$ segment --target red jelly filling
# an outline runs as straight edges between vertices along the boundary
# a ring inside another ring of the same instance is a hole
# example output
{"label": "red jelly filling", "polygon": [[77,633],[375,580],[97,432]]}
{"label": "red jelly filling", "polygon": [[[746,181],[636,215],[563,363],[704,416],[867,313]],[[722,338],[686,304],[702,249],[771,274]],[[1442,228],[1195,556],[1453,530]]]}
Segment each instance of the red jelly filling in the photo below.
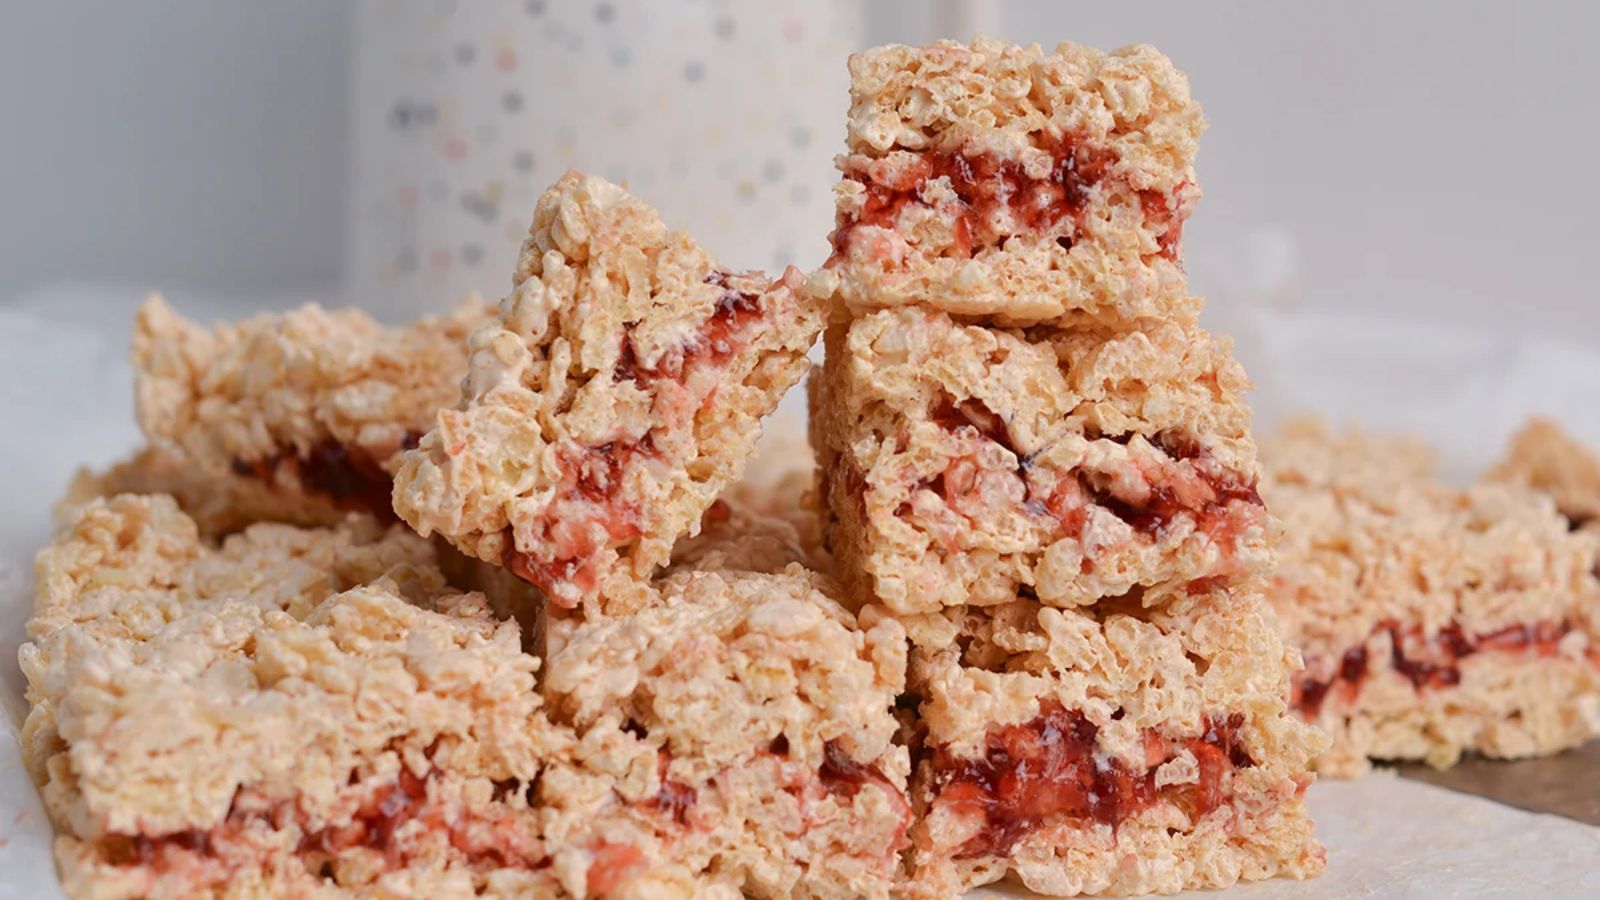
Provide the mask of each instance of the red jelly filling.
{"label": "red jelly filling", "polygon": [[[1256,765],[1237,734],[1244,723],[1243,714],[1210,717],[1205,733],[1195,738],[1169,739],[1150,729],[1144,735],[1146,755],[1143,767],[1132,767],[1097,753],[1098,727],[1081,713],[1051,703],[1034,720],[993,730],[987,737],[982,757],[959,760],[940,748],[933,757],[937,795],[933,804],[984,818],[984,829],[954,851],[959,858],[1006,855],[1027,834],[1053,820],[1079,819],[1115,828],[1129,817],[1159,802],[1174,802],[1196,820],[1226,803],[1230,797],[1227,777],[1233,770]],[[1156,768],[1185,749],[1194,754],[1200,775],[1196,784],[1155,786]]]}
{"label": "red jelly filling", "polygon": [[[1264,504],[1255,485],[1242,483],[1230,473],[1218,472],[1208,451],[1191,440],[1177,435],[1161,435],[1156,442],[1171,458],[1171,463],[1143,467],[1140,473],[1148,489],[1143,499],[1136,503],[1119,495],[1109,485],[1100,486],[1087,470],[1072,469],[1047,489],[1031,473],[1034,455],[1018,450],[1004,419],[976,398],[960,402],[943,395],[929,410],[930,419],[955,435],[969,430],[1005,448],[1018,458],[1018,476],[1025,480],[1026,508],[1034,515],[1055,518],[1063,535],[1080,537],[1091,507],[1103,508],[1144,536],[1157,540],[1172,523],[1182,518],[1193,522],[1195,528],[1232,551],[1244,531],[1257,522]],[[953,507],[966,507],[960,501],[977,486],[977,460],[964,456],[954,460],[946,470],[926,485]]]}
{"label": "red jelly filling", "polygon": [[[586,596],[598,588],[598,552],[638,537],[645,531],[640,509],[618,497],[624,473],[636,460],[657,454],[650,433],[634,444],[610,443],[595,448],[580,448],[563,454],[564,477],[547,511],[543,539],[532,549],[520,549],[508,528],[501,564],[518,576],[540,588],[554,601],[569,608],[579,601],[572,591]],[[687,371],[698,365],[723,365],[742,347],[741,335],[762,317],[761,294],[730,287],[727,272],[714,272],[704,280],[723,290],[711,316],[693,338],[647,367],[637,359],[630,338],[624,334],[613,381],[633,381],[644,387],[662,379],[681,383]]]}
{"label": "red jelly filling", "polygon": [[[1424,637],[1416,625],[1404,628],[1391,621],[1379,624],[1377,631],[1389,633],[1392,648],[1391,666],[1410,681],[1416,690],[1456,686],[1461,680],[1459,660],[1481,652],[1513,652],[1530,651],[1540,656],[1555,656],[1559,651],[1559,641],[1573,629],[1568,620],[1514,625],[1481,634],[1469,635],[1453,621],[1431,639]],[[1316,717],[1335,688],[1343,689],[1347,703],[1359,693],[1369,669],[1367,649],[1364,644],[1346,651],[1336,672],[1325,678],[1302,678],[1295,683],[1294,706],[1306,716]]]}
{"label": "red jelly filling", "polygon": [[[540,869],[550,864],[540,855],[536,837],[515,828],[492,827],[502,823],[495,820],[446,821],[443,810],[428,803],[427,784],[431,775],[417,776],[403,766],[395,783],[365,799],[347,824],[310,829],[305,815],[293,801],[269,804],[253,803],[240,791],[223,822],[208,830],[193,829],[162,835],[112,835],[100,842],[101,857],[110,865],[167,869],[198,856],[228,864],[231,858],[258,853],[257,838],[247,833],[253,823],[263,823],[270,829],[289,828],[298,822],[303,832],[295,851],[315,859],[359,848],[379,851],[391,866],[404,865],[408,849],[396,838],[403,826],[416,820],[427,828],[448,830],[451,845],[465,855],[469,863]],[[473,826],[489,824],[487,831]]]}
{"label": "red jelly filling", "polygon": [[[1018,160],[988,152],[924,151],[913,165],[897,171],[892,180],[882,180],[870,172],[858,172],[847,176],[863,185],[866,193],[862,208],[853,218],[841,223],[830,238],[836,259],[846,254],[854,231],[861,225],[895,230],[901,210],[911,203],[929,205],[924,192],[929,181],[945,178],[962,206],[953,228],[954,242],[947,252],[963,258],[971,256],[975,246],[991,246],[1005,236],[995,228],[996,215],[1004,210],[1012,220],[1035,232],[1055,231],[1063,222],[1081,218],[1091,189],[1106,178],[1115,159],[1109,151],[1080,144],[1074,136],[1039,134],[1037,145],[1051,155],[1051,166],[1043,177],[1030,176]],[[1152,191],[1140,192],[1141,209],[1151,230],[1159,232],[1160,254],[1176,258],[1185,213],[1179,198],[1187,183],[1174,191],[1171,203],[1165,195]],[[1071,238],[1064,234],[1058,241],[1070,248]]]}
{"label": "red jelly filling", "polygon": [[[249,461],[236,458],[231,462],[234,474],[259,479],[275,487],[280,472],[289,470],[295,473],[303,490],[325,497],[340,508],[371,513],[383,517],[392,517],[392,478],[370,453],[331,440],[324,440],[314,445],[304,454],[281,452],[265,458]],[[403,439],[401,449],[415,449],[421,437],[420,432],[409,431]]]}
{"label": "red jelly filling", "polygon": [[638,507],[618,499],[624,473],[636,458],[651,456],[656,452],[649,434],[633,445],[608,444],[595,448],[581,448],[561,454],[564,476],[551,503],[540,555],[517,549],[511,529],[507,529],[502,564],[519,577],[541,588],[553,601],[571,607],[577,600],[556,590],[557,586],[570,585],[587,595],[597,587],[598,552],[605,546],[593,526],[598,524],[606,540],[623,543],[644,533]]}

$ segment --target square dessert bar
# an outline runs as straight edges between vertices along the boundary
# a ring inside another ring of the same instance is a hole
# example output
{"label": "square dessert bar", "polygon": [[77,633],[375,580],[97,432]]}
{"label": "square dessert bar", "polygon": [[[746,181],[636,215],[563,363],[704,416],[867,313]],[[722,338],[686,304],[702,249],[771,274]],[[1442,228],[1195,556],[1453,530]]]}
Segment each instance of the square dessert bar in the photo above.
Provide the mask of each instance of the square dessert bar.
{"label": "square dessert bar", "polygon": [[1302,716],[1333,735],[1333,748],[1317,762],[1318,771],[1341,777],[1362,774],[1373,760],[1419,759],[1444,768],[1468,750],[1496,758],[1551,754],[1600,733],[1600,585],[1592,572],[1600,547],[1600,535],[1571,530],[1549,498],[1526,488],[1487,482],[1460,489],[1437,482],[1415,442],[1354,432],[1336,434],[1314,421],[1299,421],[1263,444],[1263,493],[1285,527],[1280,564],[1269,591],[1290,642],[1303,652],[1306,668],[1295,684],[1294,705]]}
{"label": "square dessert bar", "polygon": [[499,321],[472,336],[470,370],[459,407],[443,410],[396,476],[395,509],[423,534],[440,533],[468,555],[502,564],[538,587],[558,606],[624,613],[646,600],[644,581],[669,558],[672,542],[693,529],[721,491],[737,479],[754,447],[762,420],[807,369],[805,354],[823,328],[820,304],[801,291],[801,276],[793,268],[777,279],[722,270],[684,233],[667,230],[654,210],[615,185],[571,171],[540,198],[511,293],[501,304]]}
{"label": "square dessert bar", "polygon": [[[157,296],[140,308],[132,338],[139,423],[159,455],[144,459],[144,472],[161,466],[184,473],[191,483],[209,479],[222,491],[240,495],[258,511],[301,524],[328,524],[350,509],[391,517],[391,478],[401,450],[414,445],[440,408],[454,403],[467,368],[467,333],[491,319],[493,308],[470,298],[445,317],[428,317],[401,328],[384,327],[357,309],[325,310],[311,304],[281,315],[266,315],[207,328],[180,318]],[[229,480],[258,482],[266,491],[227,485]],[[207,520],[226,513],[213,509]]]}
{"label": "square dessert bar", "polygon": [[945,40],[925,47],[885,46],[851,57],[851,98],[846,153],[838,157],[837,226],[819,287],[853,309],[915,304],[1019,325],[1084,316],[1110,321],[1156,316],[1192,320],[1200,306],[1186,291],[1179,261],[1182,226],[1200,195],[1192,166],[1204,120],[1182,73],[1151,46],[1132,46],[1110,53],[1064,43],[1050,53],[980,38],[969,47]]}
{"label": "square dessert bar", "polygon": [[988,605],[1010,602],[1023,593],[1051,606],[1082,605],[1140,590],[1152,604],[1165,595],[1214,580],[1251,581],[1270,560],[1269,518],[1255,489],[1257,469],[1243,394],[1249,384],[1225,344],[1193,326],[1149,320],[1124,330],[1087,323],[1068,328],[999,329],[961,323],[942,311],[904,308],[879,311],[829,329],[823,375],[813,390],[812,427],[819,458],[821,490],[831,511],[830,544],[851,598],[906,614],[965,604]]}
{"label": "square dessert bar", "polygon": [[[889,620],[863,631],[849,613],[819,590],[820,579],[796,567],[779,574],[688,572],[664,579],[657,602],[633,616],[583,623],[574,618],[552,619],[545,694],[552,716],[576,728],[579,754],[590,768],[613,776],[619,796],[663,811],[683,827],[672,852],[679,863],[747,896],[886,898],[896,882],[913,815],[905,793],[908,762],[905,749],[895,743],[894,702],[905,684],[905,631]],[[576,815],[567,821],[580,830],[585,822]],[[565,841],[566,833],[550,831],[550,840]]]}
{"label": "square dessert bar", "polygon": [[760,896],[887,897],[909,827],[905,751],[893,745],[892,704],[904,678],[905,634],[891,623],[866,632],[801,576],[691,576],[666,583],[662,601],[645,616],[559,632],[548,707],[534,684],[540,660],[524,651],[516,623],[494,619],[483,596],[447,585],[425,540],[361,517],[333,530],[257,524],[212,546],[168,497],[121,496],[89,503],[38,560],[38,603],[20,659],[29,683],[24,752],[60,834],[56,849],[65,887],[73,897],[312,896]]}
{"label": "square dessert bar", "polygon": [[260,524],[211,547],[169,497],[124,495],[90,503],[37,560],[37,605],[20,655],[31,708],[23,733],[25,754],[59,833],[55,847],[64,887],[72,897],[317,896],[472,896],[476,887],[554,893],[548,853],[538,829],[519,824],[529,815],[524,790],[562,746],[562,735],[542,717],[533,677],[538,661],[521,653],[515,625],[495,623],[477,595],[453,595],[433,566],[428,543],[398,526],[386,531],[367,518],[332,531]]}
{"label": "square dessert bar", "polygon": [[[1055,609],[1024,600],[994,607],[958,609],[903,618],[913,643],[907,690],[920,703],[914,728],[912,798],[919,815],[909,859],[911,895],[943,898],[1014,875],[1028,889],[1048,895],[1169,893],[1278,876],[1308,877],[1321,872],[1325,859],[1302,800],[1308,763],[1327,741],[1287,712],[1285,700],[1294,654],[1283,646],[1258,595],[1217,591],[1180,596],[1154,609],[1129,601],[1087,608]],[[861,620],[873,623],[881,608],[867,608]]]}

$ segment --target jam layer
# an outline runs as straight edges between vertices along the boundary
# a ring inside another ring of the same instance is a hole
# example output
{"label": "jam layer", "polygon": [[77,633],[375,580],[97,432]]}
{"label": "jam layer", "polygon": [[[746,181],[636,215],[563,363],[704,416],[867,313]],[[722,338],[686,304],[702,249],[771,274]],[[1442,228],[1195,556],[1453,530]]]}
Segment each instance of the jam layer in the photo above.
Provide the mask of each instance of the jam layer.
{"label": "jam layer", "polygon": [[[931,206],[926,188],[934,180],[947,184],[958,200],[950,247],[942,248],[942,255],[969,259],[976,249],[995,246],[1008,235],[996,226],[1002,213],[1015,225],[1014,230],[1056,237],[1058,243],[1069,250],[1079,231],[1092,189],[1107,179],[1116,158],[1109,151],[1086,144],[1073,136],[1041,134],[1034,140],[1049,155],[1050,165],[1043,175],[1031,175],[1019,160],[986,151],[925,151],[912,163],[884,176],[875,165],[846,175],[863,186],[866,194],[861,210],[838,226],[831,238],[835,260],[847,256],[855,230],[864,226],[896,230],[901,212],[909,205]],[[1158,191],[1138,191],[1139,207],[1148,229],[1157,234],[1159,255],[1176,260],[1186,211],[1179,198],[1189,186],[1184,182],[1170,197]]]}
{"label": "jam layer", "polygon": [[[1209,717],[1203,735],[1171,739],[1152,729],[1143,734],[1146,754],[1143,767],[1132,767],[1097,753],[1098,727],[1078,711],[1051,704],[1031,721],[996,729],[987,736],[982,756],[971,759],[955,758],[943,749],[933,752],[935,806],[983,818],[984,829],[953,852],[963,858],[1007,855],[1019,839],[1046,824],[1065,819],[1116,827],[1131,816],[1162,801],[1176,804],[1195,821],[1231,799],[1229,775],[1235,770],[1256,765],[1237,734],[1245,722],[1242,714]],[[1192,754],[1200,770],[1195,784],[1156,786],[1156,769],[1185,750]]]}
{"label": "jam layer", "polygon": [[[369,453],[330,439],[315,444],[306,453],[300,454],[285,450],[267,457],[253,460],[233,459],[232,469],[235,474],[264,481],[275,488],[282,473],[294,473],[303,490],[325,498],[342,509],[365,512],[384,518],[392,518],[392,478],[379,461]],[[416,447],[421,437],[420,432],[412,431],[406,433],[400,449],[410,450]]]}
{"label": "jam layer", "polygon": [[[508,527],[501,563],[520,578],[540,588],[554,602],[570,608],[599,587],[602,550],[633,540],[649,530],[644,511],[621,491],[626,471],[659,457],[652,431],[633,443],[611,442],[595,447],[572,446],[561,450],[562,478],[536,531],[543,537],[534,548],[519,547]],[[703,366],[723,367],[745,344],[744,335],[762,319],[761,294],[730,287],[727,272],[714,272],[705,281],[723,290],[711,316],[692,338],[647,366],[637,359],[629,335],[623,334],[618,364],[612,374],[613,382],[631,382],[647,390],[658,391],[663,383],[685,384],[691,371]],[[673,419],[697,410],[706,398],[698,395],[685,404],[669,404],[678,414],[658,403],[657,415]]]}
{"label": "jam layer", "polygon": [[[1468,634],[1454,621],[1430,638],[1423,635],[1419,626],[1402,626],[1392,620],[1380,623],[1374,633],[1388,633],[1392,648],[1390,666],[1409,680],[1416,690],[1447,688],[1460,684],[1460,660],[1484,652],[1530,652],[1543,658],[1558,655],[1560,642],[1573,628],[1567,620],[1513,625],[1480,634]],[[1337,691],[1348,704],[1357,697],[1370,670],[1369,656],[1366,644],[1345,651],[1335,672],[1324,678],[1303,677],[1295,683],[1294,706],[1306,717],[1316,717],[1329,696]]]}

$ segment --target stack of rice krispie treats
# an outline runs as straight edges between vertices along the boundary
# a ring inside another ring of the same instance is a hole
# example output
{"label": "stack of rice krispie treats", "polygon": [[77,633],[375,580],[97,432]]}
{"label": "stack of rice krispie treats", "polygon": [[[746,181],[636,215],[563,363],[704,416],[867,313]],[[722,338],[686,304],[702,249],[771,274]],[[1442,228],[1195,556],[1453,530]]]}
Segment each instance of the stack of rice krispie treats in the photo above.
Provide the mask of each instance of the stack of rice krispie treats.
{"label": "stack of rice krispie treats", "polygon": [[[1020,48],[984,41],[874,50],[851,59],[852,102],[832,258],[818,274],[731,272],[625,189],[573,171],[541,196],[508,296],[398,328],[314,307],[207,329],[151,300],[133,335],[138,411],[150,445],[110,472],[81,475],[60,507],[61,533],[38,557],[38,599],[21,659],[28,679],[27,761],[56,823],[62,880],[73,896],[946,897],[1011,875],[1043,894],[1166,892],[1321,871],[1324,859],[1301,799],[1322,740],[1287,712],[1293,666],[1259,593],[1273,558],[1241,373],[1227,344],[1202,330],[1179,263],[1182,224],[1200,195],[1191,166],[1202,121],[1182,75],[1152,49]],[[825,364],[812,380],[811,442],[781,478],[740,483],[765,419],[811,367],[806,355],[826,329]]]}
{"label": "stack of rice krispie treats", "polygon": [[1309,762],[1325,741],[1286,710],[1294,654],[1282,644],[1260,592],[1272,563],[1272,522],[1260,498],[1244,376],[1226,344],[1202,330],[1179,263],[1181,228],[1200,193],[1191,167],[1203,121],[1182,74],[1148,46],[1108,54],[1069,44],[1045,51],[984,41],[872,50],[851,59],[852,99],[832,258],[810,286],[833,306],[822,373],[812,384],[811,422],[829,542],[848,600],[866,624],[900,622],[911,642],[905,717],[916,814],[906,884],[916,896],[944,896],[1010,876],[1045,894],[1170,892],[1280,875],[1313,876],[1324,863],[1302,800]]}
{"label": "stack of rice krispie treats", "polygon": [[1346,778],[1368,772],[1371,760],[1421,760],[1438,767],[1453,765],[1465,751],[1499,758],[1547,755],[1600,735],[1600,583],[1593,572],[1600,557],[1600,535],[1583,528],[1597,468],[1550,423],[1535,423],[1514,442],[1509,458],[1484,481],[1461,489],[1437,478],[1430,449],[1415,440],[1356,432],[1335,433],[1314,419],[1289,422],[1263,446],[1267,474],[1262,492],[1285,523],[1280,565],[1269,591],[1289,641],[1302,650],[1307,668],[1294,681],[1295,710],[1332,735],[1332,748],[1315,762],[1318,772]]}

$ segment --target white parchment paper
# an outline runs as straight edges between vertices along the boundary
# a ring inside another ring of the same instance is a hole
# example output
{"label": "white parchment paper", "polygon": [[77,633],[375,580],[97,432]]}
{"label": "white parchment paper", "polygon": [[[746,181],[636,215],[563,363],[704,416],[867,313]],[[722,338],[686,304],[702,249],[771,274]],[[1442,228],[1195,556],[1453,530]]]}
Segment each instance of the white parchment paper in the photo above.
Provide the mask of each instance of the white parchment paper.
{"label": "white parchment paper", "polygon": [[[7,734],[0,741],[0,898],[59,898],[49,851],[50,827],[21,763],[14,737],[25,712],[15,654],[30,603],[31,555],[49,537],[49,509],[78,465],[105,465],[137,446],[125,345],[136,290],[76,287],[34,295],[0,310],[0,408],[6,412],[0,451],[5,516],[0,521],[0,704]],[[1530,412],[1553,414],[1584,439],[1600,445],[1600,351],[1556,342],[1473,333],[1434,324],[1381,322],[1336,314],[1210,315],[1211,324],[1235,331],[1240,355],[1256,380],[1258,420],[1266,426],[1289,411],[1315,410],[1336,420],[1418,432],[1440,444],[1450,474],[1465,477],[1492,461],[1507,437]],[[1379,775],[1353,782],[1318,782],[1308,796],[1331,861],[1326,876],[1307,883],[1273,881],[1206,895],[1230,898],[1600,898],[1600,829],[1556,817],[1536,815],[1428,785]],[[204,303],[183,297],[182,311],[202,318],[239,316],[237,302]],[[1025,896],[993,888],[974,896]],[[789,402],[784,415],[798,416],[804,404]]]}

